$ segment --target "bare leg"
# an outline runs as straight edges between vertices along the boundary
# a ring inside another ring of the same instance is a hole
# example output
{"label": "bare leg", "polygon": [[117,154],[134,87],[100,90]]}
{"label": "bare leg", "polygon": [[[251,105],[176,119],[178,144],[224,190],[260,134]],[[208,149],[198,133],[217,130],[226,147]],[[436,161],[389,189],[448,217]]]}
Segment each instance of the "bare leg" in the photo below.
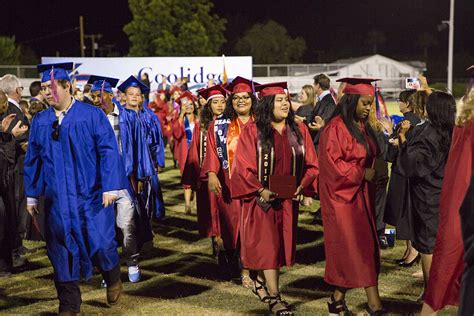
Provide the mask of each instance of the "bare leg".
{"label": "bare leg", "polygon": [[421,259],[423,274],[425,285],[425,289],[426,287],[428,282],[430,270],[432,262],[432,259],[433,255],[431,254],[421,254]]}
{"label": "bare leg", "polygon": [[428,304],[424,303],[423,304],[422,310],[420,315],[423,316],[435,316],[437,315],[437,311],[434,311]]}
{"label": "bare leg", "polygon": [[185,188],[184,190],[185,206],[185,210],[186,214],[190,214],[191,212],[191,200],[192,190],[189,188]]}
{"label": "bare leg", "polygon": [[418,251],[414,248],[412,247],[411,242],[412,241],[407,241],[408,252],[407,255],[405,259],[405,263],[409,263],[413,261],[418,255]]}
{"label": "bare leg", "polygon": [[371,286],[373,287],[369,287],[365,288],[366,293],[369,307],[374,311],[376,311],[382,309],[382,305],[379,294],[378,287],[379,286]]}
{"label": "bare leg", "polygon": [[[277,269],[273,269],[269,270],[263,270],[267,285],[270,296],[275,296],[279,295],[279,270]],[[278,311],[286,309],[286,308],[283,304],[279,303],[278,303],[273,307],[272,312],[278,312]],[[275,301],[273,300],[270,302],[272,303]]]}

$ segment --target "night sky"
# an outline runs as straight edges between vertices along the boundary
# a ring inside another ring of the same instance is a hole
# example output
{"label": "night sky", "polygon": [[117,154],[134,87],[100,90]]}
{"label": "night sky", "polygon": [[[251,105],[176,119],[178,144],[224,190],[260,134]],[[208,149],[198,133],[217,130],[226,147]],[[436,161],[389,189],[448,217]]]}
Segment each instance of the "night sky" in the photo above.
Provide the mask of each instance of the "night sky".
{"label": "night sky", "polygon": [[[447,53],[448,31],[438,32],[437,27],[441,20],[449,20],[449,0],[309,0],[305,1],[245,0],[235,1],[215,0],[214,12],[228,20],[225,36],[228,42],[222,47],[222,53],[234,55],[233,48],[238,38],[254,23],[273,19],[287,28],[291,36],[302,36],[306,41],[308,47],[303,62],[330,62],[336,59],[372,54],[372,48],[365,44],[365,36],[370,30],[375,29],[384,32],[387,39],[386,44],[379,48],[379,53],[402,60],[422,58],[422,51],[416,44],[417,35],[426,32],[432,33],[439,43],[429,51],[429,58],[445,62]],[[60,56],[79,56],[79,32],[73,29],[78,27],[80,14],[84,16],[86,34],[102,33],[101,46],[109,44],[112,50],[122,56],[128,52],[128,40],[126,34],[122,31],[123,27],[132,17],[126,0],[82,0],[78,1],[52,0],[40,1],[34,0],[26,1],[2,0],[2,23],[0,23],[0,35],[15,35],[18,42],[28,46],[39,56],[52,56],[58,52]],[[474,56],[474,32],[468,28],[473,28],[474,0],[456,0],[455,32],[455,52]],[[66,32],[53,37],[46,37],[62,32]]]}

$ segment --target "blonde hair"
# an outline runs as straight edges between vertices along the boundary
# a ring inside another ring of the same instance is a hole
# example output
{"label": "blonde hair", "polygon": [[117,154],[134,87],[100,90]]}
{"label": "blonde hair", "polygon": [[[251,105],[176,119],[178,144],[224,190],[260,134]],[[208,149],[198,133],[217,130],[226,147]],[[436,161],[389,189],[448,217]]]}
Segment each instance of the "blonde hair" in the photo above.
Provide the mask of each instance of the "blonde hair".
{"label": "blonde hair", "polygon": [[381,132],[384,130],[383,126],[379,121],[377,118],[376,111],[376,105],[375,98],[373,103],[372,103],[368,117],[368,122],[371,127],[376,131]]}
{"label": "blonde hair", "polygon": [[417,91],[408,98],[408,105],[412,108],[415,115],[421,119],[425,117],[425,108],[428,97],[428,93],[425,91]]}
{"label": "blonde hair", "polygon": [[314,106],[315,104],[315,91],[313,86],[311,85],[304,85],[302,88],[302,90],[304,90],[308,98],[306,104],[304,105],[310,105]]}
{"label": "blonde hair", "polygon": [[456,119],[455,123],[459,126],[463,126],[464,124],[470,120],[474,119],[474,89],[471,88],[469,92],[467,94],[458,104]]}

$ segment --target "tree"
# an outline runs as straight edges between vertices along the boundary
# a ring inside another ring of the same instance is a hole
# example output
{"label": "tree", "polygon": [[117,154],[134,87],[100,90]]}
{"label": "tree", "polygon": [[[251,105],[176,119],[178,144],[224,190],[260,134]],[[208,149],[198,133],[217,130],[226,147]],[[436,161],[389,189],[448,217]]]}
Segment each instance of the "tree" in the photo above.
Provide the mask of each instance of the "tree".
{"label": "tree", "polygon": [[377,54],[379,46],[385,44],[386,40],[385,34],[377,30],[370,30],[367,36],[367,44],[373,47],[373,54]]}
{"label": "tree", "polygon": [[416,44],[418,48],[422,49],[424,58],[424,61],[427,62],[428,56],[428,49],[438,44],[438,43],[436,39],[431,33],[425,32],[421,34],[418,37]]}
{"label": "tree", "polygon": [[271,20],[264,24],[258,23],[252,26],[236,44],[235,50],[242,55],[251,55],[255,63],[287,63],[300,62],[303,55],[306,49],[306,44],[304,39],[300,37],[295,38],[291,38],[286,28],[275,21]]}
{"label": "tree", "polygon": [[221,46],[225,41],[224,34],[226,20],[210,12],[213,7],[212,3],[208,0],[129,0],[129,6],[134,19],[124,27],[124,31],[129,37],[131,44],[129,56],[201,56],[218,55]]}
{"label": "tree", "polygon": [[15,41],[15,37],[6,37],[0,36],[0,64],[3,65],[18,65],[20,62],[20,48],[16,45]]}

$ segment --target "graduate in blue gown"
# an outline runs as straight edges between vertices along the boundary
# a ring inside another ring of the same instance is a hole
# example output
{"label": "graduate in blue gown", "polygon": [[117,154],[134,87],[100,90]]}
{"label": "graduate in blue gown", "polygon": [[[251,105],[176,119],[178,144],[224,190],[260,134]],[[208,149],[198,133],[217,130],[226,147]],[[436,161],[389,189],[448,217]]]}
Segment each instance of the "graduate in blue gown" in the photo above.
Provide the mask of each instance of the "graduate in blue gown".
{"label": "graduate in blue gown", "polygon": [[54,268],[54,279],[60,303],[59,313],[80,313],[81,297],[78,281],[82,278],[91,279],[94,265],[99,269],[108,285],[107,290],[107,302],[111,305],[116,304],[122,291],[119,260],[115,238],[115,220],[113,204],[117,197],[117,191],[126,188],[125,178],[120,172],[120,159],[114,133],[103,111],[95,107],[73,99],[71,94],[72,90],[68,72],[73,67],[72,63],[38,65],[38,71],[42,73],[42,89],[51,107],[36,115],[31,127],[28,150],[25,161],[25,191],[27,198],[27,210],[33,217],[38,214],[37,201],[40,196],[45,196],[45,236],[48,256]]}
{"label": "graduate in blue gown", "polygon": [[[127,171],[123,170],[123,175],[127,177],[124,181],[129,184],[129,179],[132,175],[133,167],[132,127],[135,114],[132,110],[125,109],[114,100],[112,87],[113,89],[120,79],[91,75],[87,83],[92,85],[91,90],[91,97],[94,105],[102,109],[106,115],[109,122],[114,131],[120,154],[123,164],[121,168],[125,166]],[[138,247],[139,243],[137,227],[136,223],[140,223],[139,218],[139,214],[136,209],[137,200],[130,184],[127,189],[122,190],[117,193],[118,198],[115,203],[116,217],[116,225],[121,230],[122,254],[127,264],[129,280],[134,283],[140,281],[141,277],[141,272],[138,263],[139,255],[139,251]],[[152,237],[151,228],[148,232]]]}
{"label": "graduate in blue gown", "polygon": [[141,103],[143,100],[142,95],[149,92],[150,89],[133,76],[131,76],[121,84],[118,89],[125,94],[125,108],[132,111],[135,114],[132,126],[133,143],[133,168],[132,185],[138,199],[140,209],[147,214],[149,219],[154,218],[162,218],[164,215],[164,205],[158,175],[158,169],[164,167],[164,145],[162,136],[161,125],[157,117]]}

